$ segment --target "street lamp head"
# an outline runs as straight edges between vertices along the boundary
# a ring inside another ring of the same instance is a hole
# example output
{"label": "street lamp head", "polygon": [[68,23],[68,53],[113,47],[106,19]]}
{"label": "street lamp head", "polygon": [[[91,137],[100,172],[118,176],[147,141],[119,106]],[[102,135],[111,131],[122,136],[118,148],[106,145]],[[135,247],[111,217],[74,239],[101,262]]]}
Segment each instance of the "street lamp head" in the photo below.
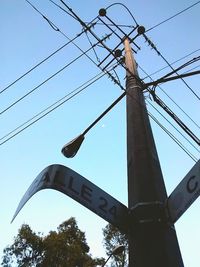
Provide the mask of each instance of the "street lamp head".
{"label": "street lamp head", "polygon": [[118,255],[122,253],[125,249],[125,246],[123,245],[119,245],[115,247],[112,252],[112,255]]}
{"label": "street lamp head", "polygon": [[107,259],[101,267],[104,267],[108,261],[112,256],[120,255],[121,253],[125,251],[125,246],[123,245],[119,245],[115,247],[114,248]]}
{"label": "street lamp head", "polygon": [[82,134],[80,135],[65,145],[63,146],[62,150],[61,150],[64,156],[68,158],[71,158],[75,156],[79,149],[84,139],[84,135]]}

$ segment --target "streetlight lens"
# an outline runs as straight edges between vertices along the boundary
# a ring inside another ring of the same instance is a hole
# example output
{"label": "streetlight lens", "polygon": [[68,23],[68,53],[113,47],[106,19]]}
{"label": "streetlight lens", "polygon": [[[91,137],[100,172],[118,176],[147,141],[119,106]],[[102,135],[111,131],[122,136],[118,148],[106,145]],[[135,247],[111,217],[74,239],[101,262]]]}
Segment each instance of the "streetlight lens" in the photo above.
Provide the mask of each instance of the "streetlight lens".
{"label": "streetlight lens", "polygon": [[65,145],[64,146],[61,151],[62,151],[63,155],[68,158],[71,158],[75,156],[79,149],[84,139],[84,135],[80,134],[82,135],[80,135]]}
{"label": "streetlight lens", "polygon": [[125,249],[125,246],[123,245],[118,245],[120,246],[116,246],[113,250],[112,254],[114,255],[118,255],[122,253]]}

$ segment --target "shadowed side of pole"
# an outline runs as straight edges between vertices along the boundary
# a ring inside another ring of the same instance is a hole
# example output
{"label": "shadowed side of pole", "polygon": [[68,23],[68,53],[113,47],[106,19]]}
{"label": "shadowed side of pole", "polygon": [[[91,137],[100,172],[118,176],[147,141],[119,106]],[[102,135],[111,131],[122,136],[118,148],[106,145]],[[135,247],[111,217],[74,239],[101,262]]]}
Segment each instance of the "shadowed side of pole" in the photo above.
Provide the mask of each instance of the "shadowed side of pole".
{"label": "shadowed side of pole", "polygon": [[167,198],[167,195],[160,165],[153,136],[147,112],[141,85],[136,66],[128,38],[124,42],[125,47],[126,79],[127,103],[127,153],[128,175],[128,204],[131,211],[129,235],[129,267],[182,267],[183,263],[175,231],[174,226],[169,224],[165,215],[164,204]]}

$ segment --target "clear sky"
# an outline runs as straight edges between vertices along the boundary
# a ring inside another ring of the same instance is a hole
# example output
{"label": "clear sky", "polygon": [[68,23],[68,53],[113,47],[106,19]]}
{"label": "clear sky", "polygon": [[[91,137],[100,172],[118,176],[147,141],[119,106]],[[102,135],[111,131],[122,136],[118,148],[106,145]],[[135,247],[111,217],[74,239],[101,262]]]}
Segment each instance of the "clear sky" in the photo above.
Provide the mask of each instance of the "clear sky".
{"label": "clear sky", "polygon": [[[29,201],[12,224],[10,222],[21,198],[36,176],[46,167],[51,164],[62,164],[71,168],[100,187],[127,206],[126,138],[126,111],[125,100],[123,100],[89,132],[78,154],[72,159],[66,159],[60,152],[62,146],[82,132],[109,105],[123,92],[106,77],[101,79],[84,91],[42,119],[8,141],[4,143],[10,136],[4,137],[11,131],[100,72],[98,68],[86,57],[82,57],[15,105],[10,107],[15,102],[82,53],[71,43],[33,71],[5,90],[5,88],[35,65],[68,41],[60,32],[52,29],[45,19],[24,0],[1,0],[0,5],[0,31],[1,35],[0,52],[1,63],[0,74],[0,143],[1,180],[0,205],[1,214],[0,231],[0,256],[4,247],[11,243],[22,223],[27,223],[36,231],[47,233],[51,230],[55,230],[60,223],[72,216],[76,218],[79,226],[85,233],[93,256],[104,256],[102,229],[106,224],[104,220],[63,194],[52,190],[45,190],[38,193]],[[147,34],[165,58],[171,63],[195,51],[197,51],[172,66],[176,67],[199,55],[200,48],[199,21],[200,3],[189,10],[151,30]],[[155,122],[151,121],[158,152],[168,194],[169,195],[195,163]],[[180,80],[161,85],[156,92],[196,135],[200,136],[199,100]],[[183,259],[186,267],[199,267],[200,218],[199,213],[200,203],[198,198],[176,224],[176,228]],[[196,2],[191,0],[166,1],[162,0],[119,1],[128,7],[138,22],[148,29]],[[71,39],[83,30],[79,23],[49,1],[31,0],[33,5]],[[166,62],[139,37],[136,42],[141,48],[135,56],[137,62],[149,75],[166,66]],[[99,0],[73,1],[65,1],[83,20],[88,22],[97,16],[100,8],[110,6],[114,1]],[[146,95],[148,109],[168,130],[172,132],[195,157],[199,159],[198,147],[191,141],[195,147],[191,146],[176,130],[169,125],[149,103],[155,107],[179,129],[177,125]],[[108,9],[108,14],[116,23],[134,26],[134,21],[125,8],[119,5],[114,5]],[[199,75],[185,79],[190,87],[199,95]],[[82,50],[87,50],[90,46],[86,35],[82,35],[74,41]],[[104,26],[98,25],[94,30],[99,37],[111,32]],[[119,66],[116,70],[122,84],[125,85],[125,70]],[[101,60],[108,53],[99,45],[95,50]],[[106,44],[112,49],[119,41],[116,37],[112,37]],[[172,70],[168,68],[151,76],[156,79]],[[173,99],[191,119],[190,119],[167,97],[165,92]],[[88,55],[97,62],[96,54],[91,50]],[[146,76],[140,68],[139,72],[141,79]],[[89,34],[91,43],[97,42]],[[198,66],[198,62],[185,70]],[[127,32],[132,28],[123,28]],[[61,5],[60,1],[54,1]]]}

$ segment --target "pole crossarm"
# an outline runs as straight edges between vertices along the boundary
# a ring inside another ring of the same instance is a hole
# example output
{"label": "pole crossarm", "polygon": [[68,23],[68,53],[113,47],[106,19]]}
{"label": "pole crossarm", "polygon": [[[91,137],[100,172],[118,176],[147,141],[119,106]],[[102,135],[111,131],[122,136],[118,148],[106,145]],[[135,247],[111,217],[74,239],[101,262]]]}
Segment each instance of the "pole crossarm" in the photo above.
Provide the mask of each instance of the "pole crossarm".
{"label": "pole crossarm", "polygon": [[150,86],[156,86],[161,83],[163,83],[174,80],[187,77],[195,75],[199,75],[200,74],[200,70],[198,71],[197,71],[186,73],[171,77],[158,79],[158,80],[147,83],[144,83],[143,86],[144,89]]}

